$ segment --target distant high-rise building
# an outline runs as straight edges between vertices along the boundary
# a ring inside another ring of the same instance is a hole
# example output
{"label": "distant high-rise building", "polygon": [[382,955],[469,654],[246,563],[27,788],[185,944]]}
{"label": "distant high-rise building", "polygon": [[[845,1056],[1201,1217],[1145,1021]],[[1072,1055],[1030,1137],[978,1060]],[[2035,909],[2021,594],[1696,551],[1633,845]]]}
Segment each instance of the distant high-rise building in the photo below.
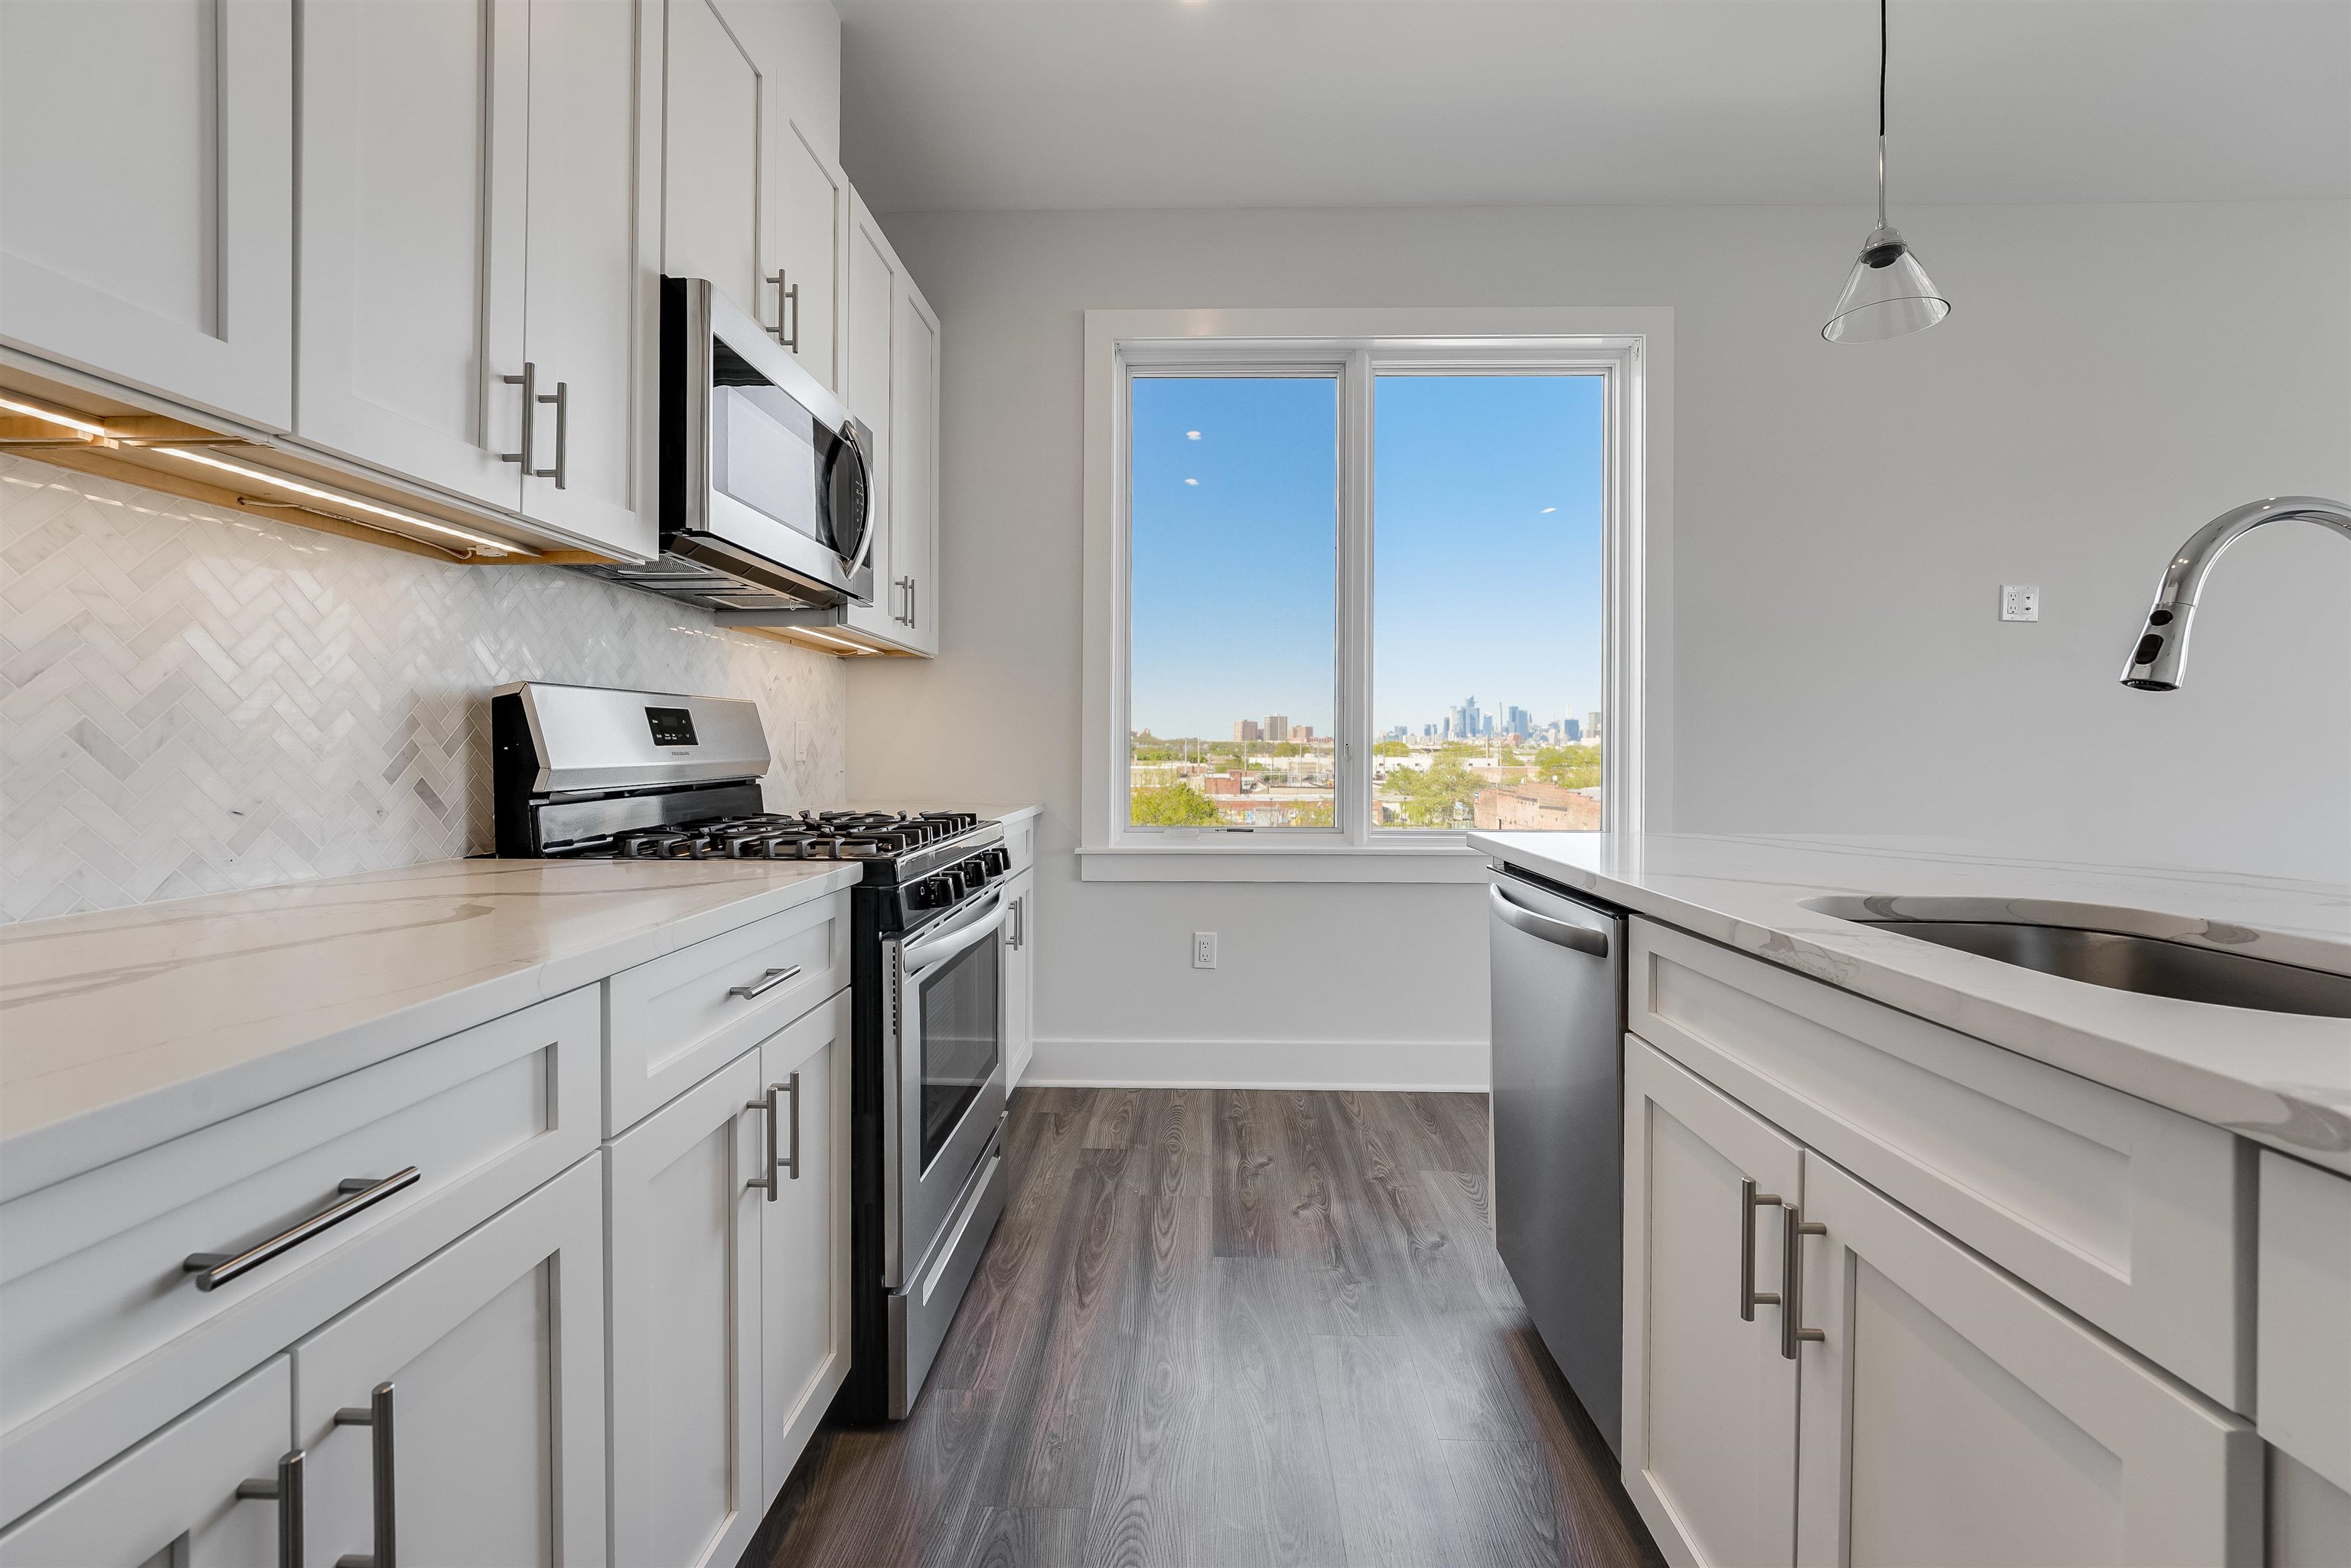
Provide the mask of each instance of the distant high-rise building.
{"label": "distant high-rise building", "polygon": [[1310,742],[1313,737],[1313,731],[1311,726],[1302,725],[1295,725],[1289,727],[1287,734],[1289,739],[1301,743]]}
{"label": "distant high-rise building", "polygon": [[1269,715],[1262,721],[1263,727],[1262,737],[1270,743],[1281,743],[1289,738],[1289,721],[1285,715]]}
{"label": "distant high-rise building", "polygon": [[1593,711],[1587,714],[1583,727],[1584,739],[1590,743],[1599,743],[1602,737],[1603,727],[1603,715],[1599,712]]}
{"label": "distant high-rise building", "polygon": [[1265,737],[1259,721],[1251,719],[1243,719],[1235,721],[1233,739],[1244,743],[1259,741]]}
{"label": "distant high-rise building", "polygon": [[1531,714],[1525,708],[1515,706],[1507,706],[1504,712],[1503,729],[1510,734],[1522,738],[1533,735],[1535,727]]}
{"label": "distant high-rise building", "polygon": [[1566,741],[1572,744],[1580,742],[1582,737],[1582,728],[1579,721],[1570,717],[1563,722],[1564,737]]}

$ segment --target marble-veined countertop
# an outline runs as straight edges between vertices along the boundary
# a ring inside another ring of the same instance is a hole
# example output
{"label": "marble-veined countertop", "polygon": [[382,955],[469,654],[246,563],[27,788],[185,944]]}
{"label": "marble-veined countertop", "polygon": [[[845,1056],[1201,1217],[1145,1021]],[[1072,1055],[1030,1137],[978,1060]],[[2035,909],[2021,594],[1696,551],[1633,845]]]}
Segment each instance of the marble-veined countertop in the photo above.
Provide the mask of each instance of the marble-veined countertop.
{"label": "marble-veined countertop", "polygon": [[[2011,901],[2020,918],[2139,932],[2351,975],[2351,885],[2209,872],[2066,863],[1921,840],[1651,834],[1473,832],[1472,847],[1635,912],[2335,1168],[2351,1174],[2351,1020],[2264,1012],[2126,992],[2048,975],[1899,935],[1898,925],[1860,924],[1813,906],[1858,899],[1988,898]],[[1895,904],[1881,909],[1930,919],[1932,905]]]}
{"label": "marble-veined countertop", "polygon": [[463,860],[33,922],[0,928],[0,1198],[31,1190],[852,884],[862,872],[856,862],[629,862]]}

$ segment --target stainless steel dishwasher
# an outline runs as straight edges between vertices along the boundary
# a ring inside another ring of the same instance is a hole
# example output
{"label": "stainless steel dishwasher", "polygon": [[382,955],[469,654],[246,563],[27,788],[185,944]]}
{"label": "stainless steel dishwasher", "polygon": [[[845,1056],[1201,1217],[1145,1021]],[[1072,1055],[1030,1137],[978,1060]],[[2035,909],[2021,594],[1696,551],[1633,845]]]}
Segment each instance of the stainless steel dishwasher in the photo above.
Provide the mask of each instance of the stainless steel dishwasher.
{"label": "stainless steel dishwasher", "polygon": [[1623,916],[1507,862],[1498,862],[1489,885],[1493,1197],[1497,1247],[1547,1348],[1613,1452],[1620,1449],[1622,1362],[1622,1049],[1625,1010],[1625,946]]}

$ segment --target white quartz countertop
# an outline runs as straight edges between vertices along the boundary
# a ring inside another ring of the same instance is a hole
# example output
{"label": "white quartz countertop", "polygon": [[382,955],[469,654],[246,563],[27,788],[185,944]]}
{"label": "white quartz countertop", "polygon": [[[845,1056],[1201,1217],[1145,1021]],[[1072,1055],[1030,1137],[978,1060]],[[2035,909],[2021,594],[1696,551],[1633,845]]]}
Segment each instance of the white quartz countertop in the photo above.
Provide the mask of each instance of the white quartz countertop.
{"label": "white quartz countertop", "polygon": [[650,862],[463,860],[0,927],[0,1197],[31,1190],[752,921],[852,885],[862,873],[857,863]]}
{"label": "white quartz countertop", "polygon": [[[1858,897],[1912,900],[1959,897],[2010,901],[2019,918],[2141,932],[2351,975],[2351,886],[2217,873],[2055,862],[1925,841],[1683,835],[1473,832],[1472,847],[1620,906],[2347,1173],[2351,1173],[2351,1020],[2265,1012],[2126,992],[2038,972],[1899,935],[1897,925],[1862,924],[1808,907],[1813,901]],[[2114,911],[2151,912],[2155,920],[2115,916]],[[1932,909],[1912,904],[1904,912],[1932,918]]]}

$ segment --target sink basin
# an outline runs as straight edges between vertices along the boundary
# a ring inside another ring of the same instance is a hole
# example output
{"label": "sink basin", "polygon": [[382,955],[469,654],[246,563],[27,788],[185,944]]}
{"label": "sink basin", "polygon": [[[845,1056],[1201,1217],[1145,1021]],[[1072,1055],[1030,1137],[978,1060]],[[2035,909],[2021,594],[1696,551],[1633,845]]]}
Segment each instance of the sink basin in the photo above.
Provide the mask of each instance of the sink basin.
{"label": "sink basin", "polygon": [[[2063,977],[2121,990],[2242,1009],[2351,1019],[2351,976],[2263,957],[2220,946],[2154,935],[2025,918],[2021,904],[1995,900],[1874,898],[1809,900],[1812,909],[1920,940]],[[2141,911],[2098,911],[2080,906],[2066,912],[2075,917],[2112,915],[2112,924],[2168,924],[2193,935],[2196,924]],[[2259,940],[2260,936],[2239,927],[2202,927],[2238,943]]]}

